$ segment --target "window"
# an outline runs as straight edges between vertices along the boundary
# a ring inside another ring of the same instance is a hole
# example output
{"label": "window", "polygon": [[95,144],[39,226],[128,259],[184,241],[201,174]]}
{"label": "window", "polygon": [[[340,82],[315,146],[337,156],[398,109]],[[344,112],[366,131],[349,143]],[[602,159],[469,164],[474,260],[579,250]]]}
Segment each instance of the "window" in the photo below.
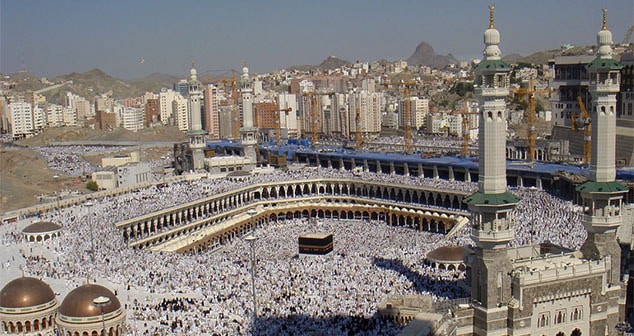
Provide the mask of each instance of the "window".
{"label": "window", "polygon": [[549,317],[549,313],[540,313],[538,317],[538,323],[537,321],[538,327],[546,327],[550,325]]}
{"label": "window", "polygon": [[574,321],[581,320],[582,318],[582,308],[580,307],[575,307],[571,312],[570,317],[570,321]]}
{"label": "window", "polygon": [[564,310],[560,310],[555,313],[555,319],[554,323],[557,324],[565,323],[566,321],[566,311]]}

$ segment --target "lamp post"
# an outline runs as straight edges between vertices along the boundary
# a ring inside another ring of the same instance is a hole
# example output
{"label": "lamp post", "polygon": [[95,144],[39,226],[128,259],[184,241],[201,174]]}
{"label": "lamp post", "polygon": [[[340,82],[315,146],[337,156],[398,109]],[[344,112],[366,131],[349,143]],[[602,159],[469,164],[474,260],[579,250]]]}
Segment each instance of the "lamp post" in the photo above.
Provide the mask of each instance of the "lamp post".
{"label": "lamp post", "polygon": [[88,209],[88,218],[90,233],[91,249],[90,254],[91,262],[94,263],[94,239],[93,228],[92,211],[92,207],[96,204],[90,200],[84,203],[84,204]]}
{"label": "lamp post", "polygon": [[94,299],[93,300],[93,304],[101,309],[102,325],[102,335],[106,335],[105,319],[104,314],[104,307],[108,306],[111,302],[110,298],[109,298],[105,296],[100,296]]}
{"label": "lamp post", "polygon": [[256,274],[255,269],[256,264],[255,257],[255,241],[258,239],[252,234],[250,234],[244,238],[250,244],[251,248],[251,265],[252,287],[253,310],[253,327],[255,330],[255,326],[257,315],[256,295],[255,288],[255,278]]}

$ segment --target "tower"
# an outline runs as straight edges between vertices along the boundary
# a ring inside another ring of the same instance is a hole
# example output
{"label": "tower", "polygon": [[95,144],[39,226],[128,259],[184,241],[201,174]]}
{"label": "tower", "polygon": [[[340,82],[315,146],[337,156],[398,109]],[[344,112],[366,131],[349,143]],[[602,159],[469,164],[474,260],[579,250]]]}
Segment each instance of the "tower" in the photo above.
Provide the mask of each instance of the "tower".
{"label": "tower", "polygon": [[[584,214],[582,222],[589,235],[581,248],[584,258],[594,260],[611,258],[611,270],[607,280],[610,285],[608,296],[617,295],[620,288],[620,260],[621,250],[616,239],[616,232],[622,221],[621,213],[623,197],[628,188],[623,184],[615,181],[616,172],[615,167],[616,102],[616,95],[619,91],[620,70],[622,66],[612,58],[612,34],[607,28],[607,11],[603,8],[603,25],[597,36],[598,49],[597,56],[587,67],[590,78],[589,90],[592,97],[591,121],[592,125],[592,146],[590,172],[591,180],[576,188],[583,200]],[[608,312],[608,324],[616,323],[617,316],[610,316],[612,312]]]}
{"label": "tower", "polygon": [[190,145],[192,152],[192,162],[194,170],[204,169],[204,156],[205,140],[207,133],[206,131],[202,129],[201,114],[201,101],[202,95],[200,87],[200,82],[197,78],[197,72],[192,61],[192,67],[190,71],[190,78],[188,82],[188,90],[189,96],[188,103],[191,116],[190,119],[191,120],[190,129],[188,133]]}
{"label": "tower", "polygon": [[472,214],[471,236],[477,246],[476,253],[472,266],[471,287],[474,311],[474,334],[484,335],[506,330],[507,304],[511,297],[511,289],[509,272],[513,269],[507,253],[507,245],[514,237],[513,223],[510,213],[519,201],[517,197],[507,191],[505,150],[506,136],[506,121],[507,113],[505,99],[509,93],[509,78],[510,66],[501,60],[501,53],[498,45],[500,41],[500,33],[494,26],[494,6],[490,5],[489,27],[484,34],[484,58],[476,69],[476,94],[479,99],[480,108],[479,121],[479,190],[465,200]]}
{"label": "tower", "polygon": [[245,152],[245,156],[251,159],[252,163],[256,163],[257,159],[255,150],[255,146],[257,143],[258,130],[254,125],[253,100],[253,95],[252,82],[249,75],[249,70],[245,62],[242,72],[241,79],[240,78],[241,101],[243,120],[243,127],[240,129],[241,143]]}

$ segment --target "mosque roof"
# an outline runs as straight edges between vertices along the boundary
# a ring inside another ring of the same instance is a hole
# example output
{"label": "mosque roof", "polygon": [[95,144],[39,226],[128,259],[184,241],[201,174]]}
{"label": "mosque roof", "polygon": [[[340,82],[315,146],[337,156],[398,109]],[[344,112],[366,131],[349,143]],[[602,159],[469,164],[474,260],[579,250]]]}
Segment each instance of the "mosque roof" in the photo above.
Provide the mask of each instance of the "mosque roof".
{"label": "mosque roof", "polygon": [[89,317],[101,315],[101,308],[93,304],[93,300],[100,296],[108,297],[111,303],[103,308],[103,313],[107,314],[117,310],[121,307],[120,303],[116,296],[107,288],[96,284],[86,284],[73,290],[67,294],[62,303],[59,310],[60,314],[67,317]]}
{"label": "mosque roof", "polygon": [[36,222],[26,227],[21,231],[24,233],[43,233],[54,232],[60,230],[62,227],[59,225],[52,222],[40,221],[41,222]]}
{"label": "mosque roof", "polygon": [[477,192],[466,198],[464,202],[468,204],[481,205],[488,205],[492,206],[496,205],[515,204],[519,202],[519,198],[515,195],[511,193],[507,192],[496,194],[488,194]]}
{"label": "mosque roof", "polygon": [[485,60],[487,59],[483,60],[477,65],[476,69],[510,69],[511,67],[510,65],[502,60]]}
{"label": "mosque roof", "polygon": [[469,250],[463,247],[459,246],[444,246],[435,249],[427,253],[426,258],[429,260],[442,263],[452,263],[463,262],[465,255]]}
{"label": "mosque roof", "polygon": [[587,68],[600,69],[607,69],[605,68],[614,69],[618,69],[622,68],[622,65],[617,61],[613,59],[609,58],[610,59],[597,57],[592,62],[587,65]]}
{"label": "mosque roof", "polygon": [[594,182],[590,181],[583,184],[577,187],[576,190],[581,192],[596,193],[620,193],[628,191],[628,187],[624,184],[620,182],[616,181],[610,182]]}
{"label": "mosque roof", "polygon": [[11,281],[0,290],[0,307],[7,308],[22,308],[38,306],[49,302],[55,299],[55,295],[50,286],[41,280],[31,277],[21,277]]}

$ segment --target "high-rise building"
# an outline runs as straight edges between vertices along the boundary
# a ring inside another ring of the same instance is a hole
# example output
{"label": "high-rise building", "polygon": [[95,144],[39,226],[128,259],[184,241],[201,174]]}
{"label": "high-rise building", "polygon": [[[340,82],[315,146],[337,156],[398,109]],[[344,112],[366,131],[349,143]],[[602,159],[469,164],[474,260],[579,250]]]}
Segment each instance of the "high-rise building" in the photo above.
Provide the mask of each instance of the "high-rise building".
{"label": "high-rise building", "polygon": [[88,119],[94,117],[94,106],[86,99],[71,92],[67,92],[66,99],[66,106],[67,106],[75,110],[77,122],[78,126],[83,126],[87,124]]}
{"label": "high-rise building", "polygon": [[189,103],[188,99],[179,94],[175,94],[172,103],[172,109],[175,121],[175,123],[179,130],[183,131],[187,131],[190,126],[190,115],[188,107],[189,107]]}
{"label": "high-rise building", "polygon": [[18,101],[14,101],[9,104],[10,114],[10,119],[12,135],[14,139],[29,137],[33,136],[36,132],[34,119],[33,107],[27,102],[19,100]]}
{"label": "high-rise building", "polygon": [[131,131],[135,132],[144,128],[145,120],[145,113],[143,108],[131,107],[124,107],[121,116],[121,127]]}
{"label": "high-rise building", "polygon": [[60,127],[65,126],[63,116],[63,106],[52,103],[47,105],[46,113],[47,127]]}
{"label": "high-rise building", "polygon": [[617,96],[618,105],[617,106],[617,118],[630,120],[634,120],[634,53],[631,52],[621,55],[621,63],[623,67],[621,70],[621,84],[619,96]]}
{"label": "high-rise building", "polygon": [[112,112],[112,111],[114,104],[114,100],[112,97],[105,95],[101,95],[96,98],[96,103],[95,101],[96,106],[96,110],[99,111]]}
{"label": "high-rise building", "polygon": [[9,102],[6,96],[2,95],[0,95],[0,132],[4,133],[5,132],[9,132],[10,130],[10,115]]}
{"label": "high-rise building", "polygon": [[189,93],[189,84],[187,80],[182,78],[179,82],[173,83],[173,91],[174,91],[180,94],[184,97],[186,97]]}
{"label": "high-rise building", "polygon": [[254,104],[255,116],[255,121],[254,126],[258,128],[276,129],[280,120],[283,116],[278,116],[278,113],[284,113],[278,111],[278,104],[274,102],[259,102]]}
{"label": "high-rise building", "polygon": [[283,93],[278,95],[278,107],[281,111],[289,108],[292,110],[288,112],[281,112],[280,116],[281,128],[286,129],[289,137],[301,137],[301,131],[298,126],[298,109],[297,96],[294,94]]}
{"label": "high-rise building", "polygon": [[381,121],[383,101],[383,93],[377,92],[372,93],[365,91],[362,91],[349,94],[349,118],[348,116],[350,133],[353,135],[357,128],[356,123],[356,118],[357,108],[359,109],[360,115],[360,125],[362,134],[377,135],[381,130]]}
{"label": "high-rise building", "polygon": [[405,119],[404,121],[405,111],[405,104],[409,104],[409,111],[411,119],[410,124],[413,128],[418,129],[425,127],[426,117],[429,112],[429,100],[424,98],[416,97],[406,97],[399,105],[399,125],[405,125]]}
{"label": "high-rise building", "polygon": [[73,127],[74,126],[78,126],[77,115],[76,111],[75,109],[71,107],[65,106],[63,109],[62,113],[63,121],[64,125],[67,126]]}
{"label": "high-rise building", "polygon": [[159,100],[160,120],[163,125],[174,125],[176,122],[176,116],[173,109],[173,103],[177,95],[180,96],[178,92],[164,88],[163,88],[159,94]]}
{"label": "high-rise building", "polygon": [[204,110],[203,127],[209,134],[209,139],[220,139],[220,123],[219,116],[220,102],[219,91],[218,87],[213,84],[209,84],[204,87]]}
{"label": "high-rise building", "polygon": [[593,59],[594,57],[590,55],[581,55],[579,56],[557,56],[550,64],[552,75],[550,86],[555,90],[550,99],[552,107],[552,126],[571,126],[573,117],[575,115],[579,121],[581,113],[579,105],[577,101],[577,96],[581,97],[587,109],[590,109],[590,97],[588,91],[588,75],[586,67]]}
{"label": "high-rise building", "polygon": [[335,93],[331,99],[331,110],[333,123],[333,127],[332,125],[334,135],[339,137],[346,138],[350,138],[350,122],[354,122],[354,114],[350,115],[350,107],[348,103],[349,97],[349,93]]}
{"label": "high-rise building", "polygon": [[158,98],[150,98],[146,99],[144,107],[145,119],[145,126],[150,127],[154,124],[158,122],[160,118],[160,106]]}

